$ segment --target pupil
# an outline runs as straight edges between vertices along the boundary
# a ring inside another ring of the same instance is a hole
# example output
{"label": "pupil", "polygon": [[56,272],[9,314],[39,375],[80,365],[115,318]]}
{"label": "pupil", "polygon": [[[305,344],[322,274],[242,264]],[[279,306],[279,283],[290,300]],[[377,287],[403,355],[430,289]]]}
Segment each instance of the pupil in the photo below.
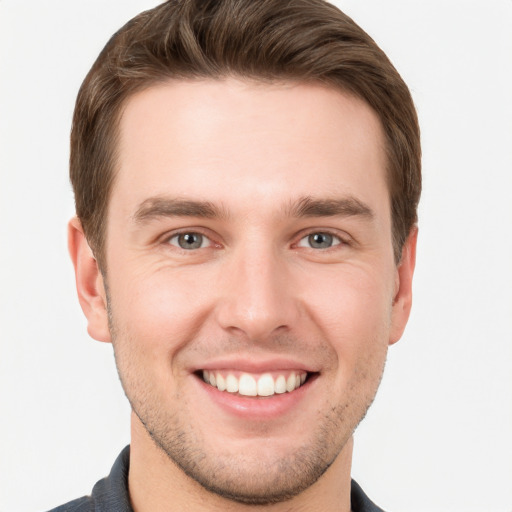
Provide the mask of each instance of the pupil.
{"label": "pupil", "polygon": [[181,248],[188,249],[193,249],[200,248],[202,244],[202,235],[198,234],[190,233],[186,233],[179,236],[179,244]]}
{"label": "pupil", "polygon": [[331,247],[332,243],[332,236],[326,233],[316,233],[309,236],[309,240],[311,247],[316,248],[327,248]]}

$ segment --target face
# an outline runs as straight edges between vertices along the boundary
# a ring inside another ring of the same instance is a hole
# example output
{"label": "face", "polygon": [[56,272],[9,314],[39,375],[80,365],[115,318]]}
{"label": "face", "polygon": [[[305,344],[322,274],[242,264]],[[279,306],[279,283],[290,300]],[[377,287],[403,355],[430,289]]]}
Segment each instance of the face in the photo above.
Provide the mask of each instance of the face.
{"label": "face", "polygon": [[312,485],[336,461],[372,401],[382,375],[388,345],[400,337],[409,312],[412,266],[408,261],[401,267],[394,264],[389,196],[386,182],[384,140],[378,118],[363,101],[318,85],[249,83],[229,79],[221,81],[174,82],[149,88],[130,99],[121,120],[118,169],[109,205],[106,252],[110,332],[105,311],[89,313],[89,331],[97,339],[112,340],[119,373],[137,422],[178,467],[210,491],[240,502],[263,503],[287,499]]}

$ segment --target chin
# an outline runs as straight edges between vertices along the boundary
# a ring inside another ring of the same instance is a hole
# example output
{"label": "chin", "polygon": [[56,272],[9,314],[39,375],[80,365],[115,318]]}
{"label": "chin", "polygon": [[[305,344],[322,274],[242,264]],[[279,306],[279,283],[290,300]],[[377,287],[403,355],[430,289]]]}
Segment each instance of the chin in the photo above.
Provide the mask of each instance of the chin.
{"label": "chin", "polygon": [[325,458],[324,449],[300,449],[286,456],[278,455],[273,450],[262,450],[261,445],[259,450],[251,457],[245,454],[210,456],[193,461],[182,449],[179,453],[164,450],[167,456],[189,477],[199,484],[207,491],[227,500],[248,505],[265,505],[287,501],[296,496],[315,483],[327,470],[333,461]]}

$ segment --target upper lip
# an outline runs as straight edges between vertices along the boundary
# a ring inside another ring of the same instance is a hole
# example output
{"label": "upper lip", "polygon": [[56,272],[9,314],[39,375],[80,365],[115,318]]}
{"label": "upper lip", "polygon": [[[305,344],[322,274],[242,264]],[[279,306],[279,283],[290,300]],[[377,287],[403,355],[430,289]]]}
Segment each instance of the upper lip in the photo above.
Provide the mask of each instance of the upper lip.
{"label": "upper lip", "polygon": [[309,364],[298,361],[292,358],[281,358],[259,359],[254,357],[246,358],[237,357],[235,358],[226,358],[210,360],[202,365],[193,368],[193,372],[204,370],[212,371],[219,370],[235,370],[248,373],[262,373],[270,371],[291,370],[308,372],[311,373],[319,371]]}

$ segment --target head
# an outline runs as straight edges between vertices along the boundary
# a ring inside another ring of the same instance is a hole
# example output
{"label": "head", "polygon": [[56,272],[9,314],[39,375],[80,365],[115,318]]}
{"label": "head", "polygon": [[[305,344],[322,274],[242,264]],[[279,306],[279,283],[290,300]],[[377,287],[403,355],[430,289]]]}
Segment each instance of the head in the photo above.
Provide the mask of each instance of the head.
{"label": "head", "polygon": [[110,194],[116,175],[118,125],[124,107],[131,96],[151,86],[168,80],[217,79],[234,76],[268,83],[286,81],[324,84],[362,99],[374,110],[380,120],[385,137],[387,182],[391,201],[393,244],[396,262],[400,260],[402,246],[417,220],[417,210],[421,189],[421,154],[417,116],[408,88],[387,57],[371,38],[345,14],[323,0],[267,1],[200,1],[168,1],[134,18],[115,34],[104,48],[83,83],[76,102],[71,139],[70,174],[75,194],[76,210],[90,244],[101,267],[105,268],[104,247],[106,231],[106,217]]}
{"label": "head", "polygon": [[408,89],[383,53],[365,33],[335,7],[320,1],[170,1],[133,19],[111,39],[89,73],[79,93],[72,131],[71,171],[79,220],[72,222],[70,245],[76,268],[79,295],[93,338],[112,342],[121,381],[132,406],[136,445],[156,446],[179,472],[172,479],[185,475],[210,493],[243,503],[263,504],[292,499],[347,464],[351,435],[377,393],[389,344],[399,340],[409,316],[414,259],[416,210],[420,188],[420,153],[417,120]]}

